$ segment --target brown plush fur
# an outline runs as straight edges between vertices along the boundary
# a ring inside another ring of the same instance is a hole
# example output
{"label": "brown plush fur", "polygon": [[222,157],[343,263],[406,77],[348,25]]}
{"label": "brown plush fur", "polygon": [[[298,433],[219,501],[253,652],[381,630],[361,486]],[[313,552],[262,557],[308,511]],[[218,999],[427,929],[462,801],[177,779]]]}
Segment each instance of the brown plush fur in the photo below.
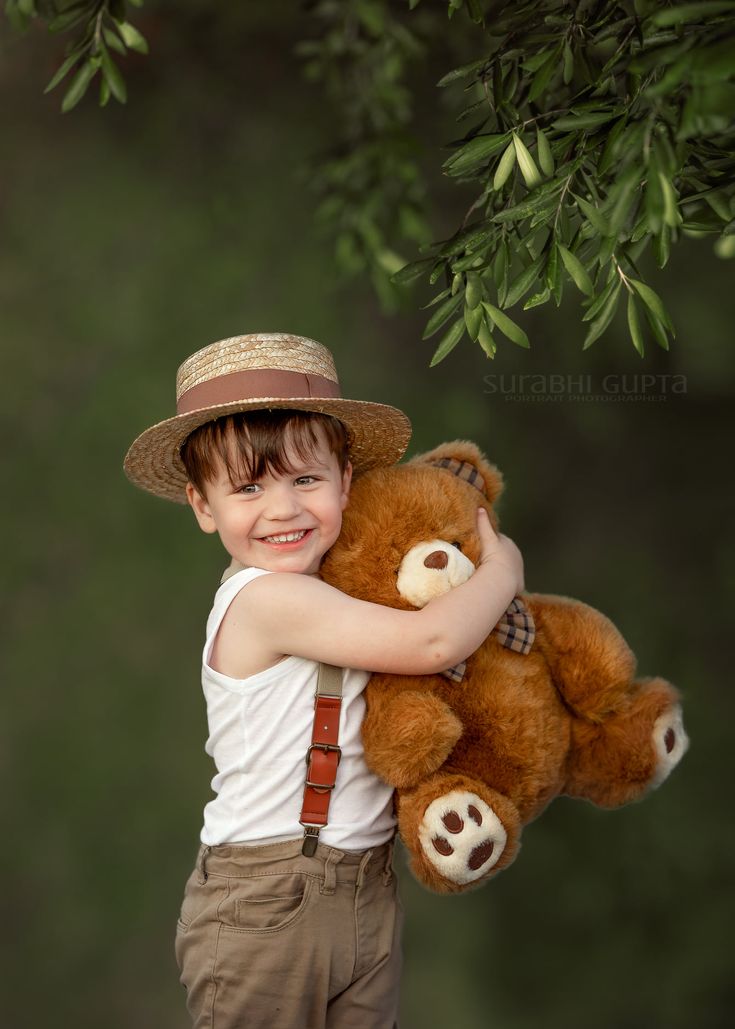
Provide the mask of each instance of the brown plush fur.
{"label": "brown plush fur", "polygon": [[[373,770],[396,788],[400,830],[417,878],[434,891],[449,892],[474,887],[511,863],[519,847],[521,827],[539,814],[553,797],[566,792],[609,808],[636,799],[663,779],[687,747],[674,687],[660,679],[634,681],[635,658],[618,631],[604,615],[577,601],[562,597],[528,594],[522,595],[535,620],[536,638],[530,653],[523,656],[503,647],[492,634],[468,661],[465,679],[457,685],[442,675],[420,676],[373,675],[366,691],[367,709],[363,732],[366,757]],[[447,456],[472,464],[485,480],[485,505],[497,527],[493,505],[502,491],[502,477],[472,443],[460,441],[444,445],[403,465],[369,471],[354,482],[340,537],[322,565],[322,577],[338,588],[359,598],[409,610],[412,606],[397,592],[396,577],[403,558],[418,543],[435,539],[457,544],[474,564],[479,556],[475,510],[484,498],[473,485],[427,462]],[[471,879],[440,871],[434,860],[431,839],[459,845],[461,825],[479,817],[473,796],[486,804],[483,826],[494,817],[503,825],[495,845],[496,864]],[[429,804],[448,796],[464,798],[464,820],[451,811],[448,831],[430,832]]]}

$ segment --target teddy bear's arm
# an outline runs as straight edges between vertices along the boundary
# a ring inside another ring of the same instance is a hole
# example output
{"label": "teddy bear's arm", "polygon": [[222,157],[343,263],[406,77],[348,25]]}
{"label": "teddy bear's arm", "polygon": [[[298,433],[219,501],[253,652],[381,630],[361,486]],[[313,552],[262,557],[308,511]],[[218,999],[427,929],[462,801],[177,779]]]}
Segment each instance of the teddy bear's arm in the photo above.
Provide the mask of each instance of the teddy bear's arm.
{"label": "teddy bear's arm", "polygon": [[529,594],[525,599],[533,615],[536,626],[536,646],[541,648],[548,663],[555,683],[568,706],[583,718],[596,721],[616,708],[630,688],[636,665],[635,657],[620,633],[611,621],[597,610],[576,600],[560,596]]}
{"label": "teddy bear's arm", "polygon": [[370,768],[387,783],[400,788],[413,786],[434,772],[443,764],[462,733],[462,723],[444,702],[427,688],[433,678],[429,676],[422,677],[373,674],[366,691],[366,714],[363,722],[362,733],[366,760]]}

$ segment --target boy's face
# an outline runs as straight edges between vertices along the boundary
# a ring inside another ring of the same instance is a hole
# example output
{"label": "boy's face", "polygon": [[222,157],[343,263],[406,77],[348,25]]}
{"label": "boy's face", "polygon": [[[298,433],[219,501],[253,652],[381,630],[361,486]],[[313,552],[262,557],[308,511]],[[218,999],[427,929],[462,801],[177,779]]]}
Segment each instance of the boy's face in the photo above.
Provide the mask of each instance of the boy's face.
{"label": "boy's face", "polygon": [[223,465],[219,466],[216,479],[207,486],[206,497],[202,497],[191,483],[186,484],[187,498],[203,531],[218,534],[227,552],[243,564],[268,570],[313,574],[317,573],[323,556],[336,541],[341,528],[342,514],[348,500],[352,469],[350,464],[341,474],[336,456],[329,449],[318,429],[319,443],[310,459],[301,459],[291,445],[286,445],[286,455],[292,471],[288,474],[267,472],[257,482],[231,482]]}

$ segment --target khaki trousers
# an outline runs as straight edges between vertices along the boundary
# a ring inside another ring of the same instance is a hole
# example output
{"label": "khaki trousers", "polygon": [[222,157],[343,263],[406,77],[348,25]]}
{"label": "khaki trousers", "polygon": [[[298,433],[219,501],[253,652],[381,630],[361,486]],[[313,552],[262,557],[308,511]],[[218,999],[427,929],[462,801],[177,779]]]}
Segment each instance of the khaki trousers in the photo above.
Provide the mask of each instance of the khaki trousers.
{"label": "khaki trousers", "polygon": [[350,853],[320,844],[312,858],[301,855],[301,839],[262,846],[226,845],[200,848],[195,868],[187,882],[176,938],[176,958],[187,995],[187,1006],[197,1029],[392,1029],[396,1026],[401,965],[400,940],[402,916],[392,867],[393,841],[371,851]]}

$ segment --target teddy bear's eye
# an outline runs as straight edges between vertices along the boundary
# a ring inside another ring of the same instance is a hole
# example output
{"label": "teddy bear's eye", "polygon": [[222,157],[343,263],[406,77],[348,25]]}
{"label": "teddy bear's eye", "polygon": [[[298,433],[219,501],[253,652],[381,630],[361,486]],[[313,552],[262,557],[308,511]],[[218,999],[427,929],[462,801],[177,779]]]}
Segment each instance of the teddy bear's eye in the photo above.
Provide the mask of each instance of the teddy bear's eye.
{"label": "teddy bear's eye", "polygon": [[462,549],[462,546],[460,542],[456,540],[452,542],[452,546],[456,547],[461,553]]}

